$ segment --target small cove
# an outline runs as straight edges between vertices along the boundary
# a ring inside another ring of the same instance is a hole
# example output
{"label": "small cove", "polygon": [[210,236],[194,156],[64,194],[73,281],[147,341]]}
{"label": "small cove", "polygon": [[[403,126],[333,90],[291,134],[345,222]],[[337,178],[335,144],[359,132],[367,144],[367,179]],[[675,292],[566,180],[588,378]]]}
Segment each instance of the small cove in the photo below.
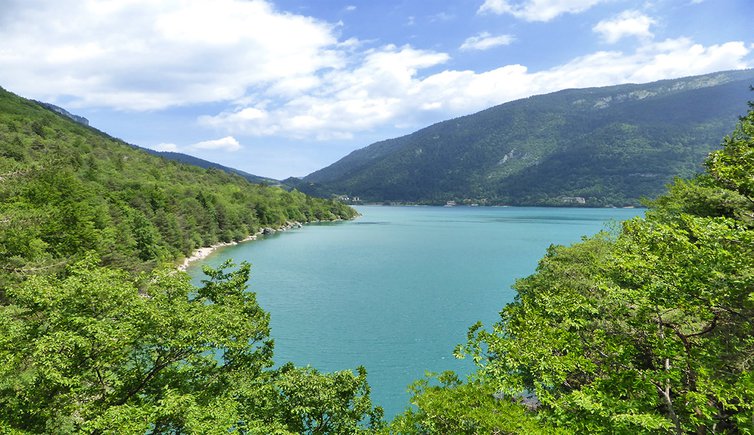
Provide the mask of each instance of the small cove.
{"label": "small cove", "polygon": [[481,320],[487,327],[497,320],[499,310],[516,296],[511,287],[515,279],[531,274],[550,244],[569,244],[603,229],[608,222],[624,220],[643,213],[642,209],[609,209],[482,207],[397,207],[363,206],[357,208],[363,216],[353,221],[310,225],[219,250],[200,262],[192,263],[188,270],[198,285],[201,276],[201,265],[217,266],[228,258],[252,263],[251,290],[256,292],[261,306],[271,314],[272,336],[275,340],[275,362],[280,363],[291,361],[298,365],[310,365],[322,371],[335,371],[363,365],[367,368],[374,402],[385,408],[387,418],[391,418],[408,404],[407,385],[430,371],[455,370],[465,374],[473,369],[471,362],[455,360],[452,355],[453,348],[464,341],[468,327]]}

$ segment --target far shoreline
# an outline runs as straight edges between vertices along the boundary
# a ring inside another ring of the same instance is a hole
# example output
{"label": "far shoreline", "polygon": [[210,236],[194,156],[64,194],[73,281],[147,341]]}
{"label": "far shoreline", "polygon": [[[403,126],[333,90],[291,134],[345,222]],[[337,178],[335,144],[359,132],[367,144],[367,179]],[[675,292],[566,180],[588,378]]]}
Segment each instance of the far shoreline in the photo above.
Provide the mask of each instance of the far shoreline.
{"label": "far shoreline", "polygon": [[[178,271],[186,272],[191,264],[195,262],[206,258],[219,249],[230,246],[234,246],[243,243],[257,240],[260,236],[271,235],[280,232],[287,231],[293,229],[299,229],[308,224],[327,223],[344,221],[340,218],[332,220],[318,220],[302,223],[298,221],[287,221],[286,224],[278,228],[268,227],[263,227],[255,233],[244,238],[238,241],[222,242],[196,249],[191,255],[185,258],[177,267]],[[353,219],[360,217],[360,215],[356,215]]]}

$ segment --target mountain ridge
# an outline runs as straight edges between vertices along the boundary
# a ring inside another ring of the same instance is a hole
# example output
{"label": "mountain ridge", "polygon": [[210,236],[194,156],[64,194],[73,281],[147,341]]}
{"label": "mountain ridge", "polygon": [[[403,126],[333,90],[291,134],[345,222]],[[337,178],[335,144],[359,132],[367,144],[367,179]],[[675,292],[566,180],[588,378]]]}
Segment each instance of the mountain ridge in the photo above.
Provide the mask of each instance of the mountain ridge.
{"label": "mountain ridge", "polygon": [[[195,166],[206,169],[211,168],[217,169],[240,176],[255,184],[265,184],[269,185],[282,186],[278,180],[251,174],[247,172],[203,159],[188,154],[170,151],[160,151],[147,148],[133,144],[127,144],[133,147],[170,160]],[[102,134],[112,138],[109,134],[101,131],[90,125],[89,120],[82,116],[74,114],[63,108],[54,104],[36,100],[30,100],[44,108],[84,126],[97,131]]]}
{"label": "mountain ridge", "polygon": [[401,137],[380,141],[351,153],[340,160],[301,179],[284,180],[305,192],[322,195],[335,194],[360,197],[368,201],[389,201],[438,204],[448,201],[520,205],[573,205],[571,198],[583,198],[582,206],[638,205],[642,197],[657,195],[675,176],[688,177],[702,169],[698,164],[732,126],[736,117],[745,112],[749,86],[754,80],[754,70],[735,70],[642,84],[631,84],[579,89],[567,89],[508,102],[476,113],[440,122]]}
{"label": "mountain ridge", "polygon": [[188,154],[169,151],[158,151],[136,146],[139,148],[151,154],[156,155],[174,161],[199,167],[206,169],[212,168],[217,169],[240,176],[252,183],[283,187],[280,181],[266,177],[256,175],[237,169],[196,157]]}
{"label": "mountain ridge", "polygon": [[325,221],[350,218],[356,215],[355,211],[336,201],[308,197],[300,192],[287,192],[281,188],[252,183],[237,173],[187,164],[165,158],[111,136],[54,110],[0,88],[0,240],[0,287],[7,281],[26,276],[28,271],[52,269],[61,270],[87,252],[98,254],[102,264],[130,271],[148,270],[187,257],[198,248],[242,240],[264,228],[284,228],[294,222]]}

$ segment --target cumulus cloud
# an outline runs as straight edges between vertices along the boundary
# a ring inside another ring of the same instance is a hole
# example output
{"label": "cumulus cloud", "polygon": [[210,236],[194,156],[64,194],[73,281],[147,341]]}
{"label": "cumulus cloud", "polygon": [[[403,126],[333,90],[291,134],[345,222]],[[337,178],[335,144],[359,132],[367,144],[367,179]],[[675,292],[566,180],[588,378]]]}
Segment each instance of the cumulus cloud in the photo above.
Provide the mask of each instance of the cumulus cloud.
{"label": "cumulus cloud", "polygon": [[[242,147],[235,138],[241,135],[327,140],[352,138],[354,134],[385,127],[410,127],[471,112],[511,100],[570,87],[598,86],[629,82],[642,82],[753,66],[746,60],[754,48],[738,41],[705,46],[685,37],[657,42],[643,39],[634,52],[604,51],[589,54],[538,72],[516,63],[484,71],[449,69],[450,54],[406,46],[379,46],[354,39],[339,41],[336,26],[307,17],[278,11],[264,0],[185,0],[97,2],[11,0],[0,16],[0,84],[11,90],[41,100],[62,103],[67,107],[106,107],[124,110],[157,110],[188,104],[214,111],[197,118],[200,125],[214,129],[219,138],[180,148],[234,150]],[[551,7],[543,17],[576,11],[593,4],[598,0],[576,1],[532,0],[526,3],[488,0],[485,5],[522,14],[534,5]],[[464,42],[479,49],[501,37],[481,34]]]}
{"label": "cumulus cloud", "polygon": [[240,150],[242,148],[240,144],[233,136],[227,136],[222,138],[213,140],[209,140],[196,143],[189,147],[193,149],[204,150],[220,150],[227,151],[231,152]]}
{"label": "cumulus cloud", "polygon": [[645,44],[631,54],[618,51],[601,51],[577,58],[565,64],[545,70],[533,72],[523,65],[508,65],[485,72],[446,70],[425,76],[418,74],[422,68],[441,64],[448,59],[445,55],[404,47],[400,49],[394,47],[371,52],[357,70],[332,72],[324,81],[327,85],[323,86],[316,95],[307,95],[289,100],[284,104],[247,106],[201,118],[200,123],[233,133],[263,136],[278,135],[301,139],[342,139],[352,137],[354,132],[366,131],[384,125],[402,126],[411,124],[422,117],[441,119],[468,113],[508,101],[567,88],[589,87],[631,82],[639,83],[724,70],[751,67],[745,59],[751,51],[743,42],[731,42],[706,47],[687,38],[680,38]]}
{"label": "cumulus cloud", "polygon": [[461,50],[485,50],[500,46],[508,45],[512,43],[514,39],[511,35],[502,35],[494,36],[487,32],[483,32],[477,35],[467,38],[459,48]]}
{"label": "cumulus cloud", "polygon": [[421,90],[416,86],[421,80],[418,75],[421,70],[443,64],[451,58],[447,54],[415,49],[409,46],[398,47],[390,45],[377,49],[367,50],[356,63],[356,68],[330,71],[322,76],[322,82],[316,93],[307,93],[287,100],[282,104],[275,104],[269,101],[249,104],[211,116],[199,117],[200,124],[225,130],[233,133],[265,136],[278,134],[299,139],[346,139],[352,137],[353,132],[367,130],[405,116],[413,110],[411,101],[422,96],[416,94]]}
{"label": "cumulus cloud", "polygon": [[609,43],[614,43],[627,36],[633,36],[641,38],[652,38],[653,36],[650,30],[650,26],[655,24],[655,20],[650,17],[645,15],[638,11],[633,11],[629,10],[621,13],[617,16],[610,19],[601,21],[593,27],[593,31],[601,34],[604,40]]}
{"label": "cumulus cloud", "polygon": [[596,5],[609,0],[500,0],[486,0],[478,9],[479,14],[491,13],[500,15],[505,14],[509,14],[517,18],[527,21],[540,21],[544,22],[549,21],[558,16],[567,13],[573,14],[583,12]]}
{"label": "cumulus cloud", "polygon": [[566,64],[544,72],[542,76],[548,76],[557,81],[559,88],[576,87],[585,87],[590,81],[595,87],[617,83],[641,83],[676,77],[695,75],[724,70],[745,68],[749,66],[745,59],[749,52],[743,42],[731,42],[706,47],[695,43],[690,38],[677,38],[643,45],[633,53],[627,54],[616,51],[605,51],[578,58]]}
{"label": "cumulus cloud", "polygon": [[277,11],[272,4],[262,0],[220,0],[209,2],[202,0],[134,0],[114,2],[87,2],[75,0],[44,2],[15,0],[4,6],[0,36],[0,77],[4,86],[26,95],[53,100],[65,90],[69,97],[68,107],[110,107],[129,110],[150,110],[182,105],[231,100],[243,97],[249,88],[272,85],[282,92],[302,92],[317,85],[316,74],[322,71],[343,66],[345,53],[338,43],[333,25],[307,17]]}

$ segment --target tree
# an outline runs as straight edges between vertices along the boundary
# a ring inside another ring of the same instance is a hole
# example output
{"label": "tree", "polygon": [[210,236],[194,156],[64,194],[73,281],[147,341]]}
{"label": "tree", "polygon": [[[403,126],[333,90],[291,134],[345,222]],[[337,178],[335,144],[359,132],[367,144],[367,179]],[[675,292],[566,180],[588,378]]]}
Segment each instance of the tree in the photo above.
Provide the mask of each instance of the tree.
{"label": "tree", "polygon": [[754,109],[742,118],[734,133],[724,139],[722,149],[711,154],[706,164],[707,172],[689,181],[675,181],[668,194],[651,203],[645,217],[626,221],[616,235],[601,234],[569,247],[551,247],[534,275],[517,281],[518,298],[502,310],[500,321],[489,331],[476,324],[469,332],[469,341],[458,353],[472,356],[479,366],[478,376],[483,386],[506,398],[532,393],[541,405],[534,415],[542,421],[580,433],[751,433],[754,429],[754,288]]}
{"label": "tree", "polygon": [[349,370],[323,374],[312,368],[297,368],[289,363],[284,365],[273,374],[273,380],[267,393],[262,396],[264,400],[260,402],[258,393],[241,402],[245,405],[244,412],[248,415],[259,415],[265,404],[268,408],[260,418],[283,423],[286,429],[297,434],[350,434],[371,431],[382,427],[382,408],[372,406],[366,370],[360,366],[355,374]]}
{"label": "tree", "polygon": [[208,278],[199,289],[190,286],[187,275],[169,270],[158,271],[136,282],[125,273],[97,266],[98,258],[90,256],[70,267],[66,278],[36,276],[8,291],[9,303],[0,307],[0,359],[5,362],[0,368],[0,428],[38,433],[107,432],[152,433],[226,433],[240,430],[255,433],[290,433],[309,427],[313,433],[356,431],[366,417],[378,422],[381,412],[371,406],[365,371],[354,377],[349,371],[323,376],[312,370],[291,368],[271,371],[273,343],[269,336],[269,315],[257,305],[254,293],[246,291],[250,265],[244,263],[235,271],[229,262],[216,269],[205,268]]}
{"label": "tree", "polygon": [[415,382],[410,388],[413,394],[411,402],[416,408],[409,408],[401,415],[397,416],[385,432],[405,434],[528,434],[541,433],[554,434],[568,432],[552,427],[539,420],[530,411],[536,404],[523,396],[508,398],[498,394],[489,384],[476,381],[462,383],[454,373],[446,372],[437,376],[432,375],[425,379]]}

